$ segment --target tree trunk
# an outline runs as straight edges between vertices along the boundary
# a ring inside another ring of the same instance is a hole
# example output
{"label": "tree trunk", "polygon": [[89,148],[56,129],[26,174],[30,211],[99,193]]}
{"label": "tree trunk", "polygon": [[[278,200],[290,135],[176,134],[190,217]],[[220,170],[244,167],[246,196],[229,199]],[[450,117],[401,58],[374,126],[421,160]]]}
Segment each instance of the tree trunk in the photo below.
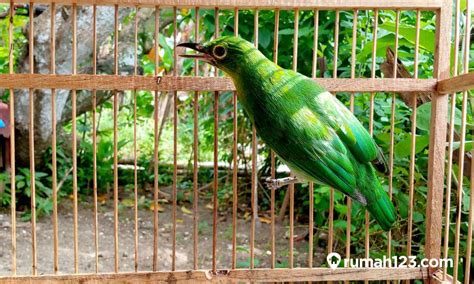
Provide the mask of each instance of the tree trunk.
{"label": "tree trunk", "polygon": [[[35,162],[37,166],[41,165],[44,158],[45,150],[51,146],[52,128],[51,101],[51,90],[34,90],[34,118]],[[112,74],[114,69],[113,46],[114,24],[114,7],[104,7],[97,8],[97,73],[105,73]],[[55,18],[56,32],[56,74],[72,74],[72,25],[71,6],[57,6]],[[15,99],[16,157],[18,166],[27,166],[29,162],[29,90],[15,90]],[[92,73],[92,22],[93,12],[92,7],[77,6],[77,40],[76,55],[78,68],[77,73]],[[49,7],[34,19],[34,73],[50,74],[50,15],[51,11]],[[123,26],[119,32],[119,69],[122,74],[132,74],[134,61],[134,25]],[[56,118],[58,130],[72,119],[70,90],[56,90]],[[77,116],[93,109],[91,92],[77,90]],[[26,57],[19,59],[20,73],[30,73],[29,54],[25,51]],[[107,91],[105,92],[97,92],[97,105],[109,100],[113,92]],[[153,10],[140,11],[139,17],[141,21],[154,21]],[[127,9],[120,9],[119,21],[130,14],[132,8]],[[169,109],[170,100],[162,99],[160,103],[159,109]],[[160,119],[164,121],[168,113],[162,111]],[[152,43],[144,43],[148,46],[152,46]]]}

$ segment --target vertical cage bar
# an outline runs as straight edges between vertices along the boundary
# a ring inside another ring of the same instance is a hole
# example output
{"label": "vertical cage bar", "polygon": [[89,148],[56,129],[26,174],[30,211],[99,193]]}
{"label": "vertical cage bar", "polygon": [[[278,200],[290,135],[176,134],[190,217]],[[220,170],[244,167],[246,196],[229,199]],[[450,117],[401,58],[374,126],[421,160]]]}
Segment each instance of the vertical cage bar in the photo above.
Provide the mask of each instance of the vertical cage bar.
{"label": "vertical cage bar", "polygon": [[[270,231],[271,239],[271,268],[274,269],[276,265],[276,249],[275,226],[275,189],[272,187],[270,188],[271,192],[271,233]],[[278,62],[278,48],[279,40],[278,36],[279,32],[279,26],[280,10],[275,8],[274,31],[274,36],[273,57],[273,61],[276,65]],[[271,169],[271,178],[274,179],[276,178],[276,161],[275,152],[272,150],[270,150]]]}
{"label": "vertical cage bar", "polygon": [[[390,137],[389,160],[389,197],[392,201],[393,185],[393,178],[394,156],[395,133],[394,132],[395,128],[396,102],[396,98],[395,93],[392,93],[391,100],[391,109],[390,132]],[[398,56],[399,34],[400,10],[396,10],[395,29],[395,34],[394,57],[394,61],[392,73],[393,73],[393,78],[396,79],[398,70]],[[391,247],[392,235],[390,229],[387,235],[387,254],[390,259],[391,256]],[[411,242],[410,238],[408,238],[408,242]],[[411,255],[408,252],[407,250],[407,255]]]}
{"label": "vertical cage bar", "polygon": [[314,13],[314,20],[313,18],[314,25],[313,44],[313,49],[312,68],[312,78],[316,78],[317,64],[318,41],[319,33],[319,10],[315,8]]}
{"label": "vertical cage bar", "polygon": [[308,267],[312,268],[313,266],[313,247],[314,227],[314,186],[313,182],[309,182],[309,224],[308,229],[309,233],[309,237],[308,244],[309,242],[308,251]]}
{"label": "vertical cage bar", "polygon": [[[119,269],[119,233],[118,202],[118,110],[119,106],[118,101],[118,91],[114,90],[113,117],[113,159],[114,191],[114,270],[116,274]],[[114,18],[114,74],[118,76],[118,39],[119,33],[118,29],[119,23],[119,9],[118,5],[115,5]]]}
{"label": "vertical cage bar", "polygon": [[[57,132],[56,125],[56,89],[52,88],[51,91],[51,103],[52,137],[51,143],[52,153],[52,188],[53,210],[53,217],[52,215],[53,223],[53,273],[57,275],[59,263],[58,258],[58,221],[57,186],[57,147],[56,145],[57,141],[56,136]],[[50,30],[50,74],[56,74],[55,67],[55,22],[56,8],[55,3],[51,3]]]}
{"label": "vertical cage bar", "polygon": [[[29,146],[30,170],[31,214],[31,220],[32,262],[32,274],[35,275],[37,274],[37,254],[36,247],[37,243],[36,224],[36,201],[35,178],[35,161],[34,138],[34,90],[30,88],[29,91]],[[30,1],[29,12],[29,58],[30,74],[34,74],[34,3]]]}
{"label": "vertical cage bar", "polygon": [[[456,93],[451,94],[451,103],[450,107],[451,113],[449,124],[448,153],[448,160],[445,203],[445,226],[444,235],[443,258],[448,259],[449,241],[451,219],[450,215],[451,207],[452,178],[456,178],[453,169],[453,145],[455,133],[455,123],[456,97]],[[454,64],[453,75],[458,76],[458,65],[459,61],[458,59],[459,51],[458,44],[460,36],[460,0],[456,0],[455,14],[454,49]],[[447,280],[447,266],[443,266],[443,280]]]}
{"label": "vertical cage bar", "polygon": [[[134,271],[137,272],[138,270],[139,248],[138,245],[138,181],[138,170],[137,153],[138,149],[137,142],[137,91],[136,88],[133,92],[133,148],[134,170]],[[134,76],[138,76],[138,33],[139,7],[135,6],[134,33]]]}
{"label": "vertical cage bar", "polygon": [[[353,24],[352,35],[351,58],[351,79],[355,79],[356,55],[357,36],[358,16],[358,9],[354,9],[353,14]],[[347,208],[347,214],[346,237],[346,259],[350,259],[351,251],[351,237],[352,215],[351,217],[352,209],[352,199],[348,197],[346,202]],[[351,92],[350,97],[350,109],[353,114],[354,111],[354,104],[355,94]],[[347,281],[344,283],[348,283]]]}
{"label": "vertical cage bar", "polygon": [[462,201],[463,181],[464,163],[466,136],[467,103],[467,92],[464,92],[462,97],[461,134],[459,150],[459,160],[458,164],[461,165],[458,170],[458,187],[456,195],[456,222],[454,242],[454,258],[453,275],[453,279],[458,280],[459,257],[460,230],[461,232],[461,211]]}
{"label": "vertical cage bar", "polygon": [[[431,108],[430,134],[428,169],[428,192],[426,208],[425,254],[427,258],[439,258],[442,233],[442,215],[444,183],[444,169],[446,145],[448,102],[448,95],[437,93],[432,97]],[[436,10],[435,52],[434,55],[433,77],[439,80],[449,78],[450,74],[450,55],[452,15],[452,0],[443,0],[441,9]],[[429,272],[433,274],[436,268],[430,267]]]}
{"label": "vertical cage bar", "polygon": [[[253,269],[254,267],[254,256],[255,234],[255,230],[256,218],[258,218],[257,197],[257,188],[258,184],[257,177],[258,174],[257,169],[258,141],[257,143],[256,129],[254,125],[252,125],[252,168],[251,191],[251,208],[252,212],[251,217],[250,240],[250,268]],[[256,49],[258,49],[259,41],[259,10],[255,8],[254,15],[254,45]]]}
{"label": "vertical cage bar", "polygon": [[334,48],[333,67],[333,78],[337,78],[337,74],[338,56],[339,34],[340,13],[340,11],[339,10],[335,10],[335,21],[334,40]]}
{"label": "vertical cage bar", "polygon": [[[9,88],[9,111],[10,133],[10,181],[11,200],[10,205],[11,209],[10,213],[11,221],[11,272],[14,277],[17,271],[16,246],[17,248],[16,235],[16,173],[15,166],[16,168],[15,157],[15,132],[14,99],[15,101],[14,92],[14,88]],[[10,0],[9,23],[9,74],[14,74],[14,37],[13,33],[14,23],[14,2]]]}
{"label": "vertical cage bar", "polygon": [[[72,91],[72,151],[73,173],[73,227],[74,255],[74,272],[78,274],[78,256],[79,252],[78,243],[78,194],[77,171],[77,124],[76,120],[77,106],[77,93],[75,88]],[[73,3],[72,6],[72,69],[72,75],[76,75],[77,65],[77,4]]]}
{"label": "vertical cage bar", "polygon": [[[218,138],[218,120],[219,92],[215,90],[214,95],[214,138],[213,161],[213,169],[214,173],[213,182],[213,230],[212,253],[212,271],[215,273],[217,270],[217,258],[216,254],[217,244],[217,235],[218,201]],[[216,6],[214,13],[215,21],[215,38],[219,38],[219,10]],[[218,78],[218,70],[216,66],[214,76]]]}
{"label": "vertical cage bar", "polygon": [[[375,78],[376,72],[375,73],[376,63],[377,37],[378,23],[379,11],[378,9],[374,9],[374,15],[373,38],[372,52],[371,73],[371,78]],[[365,248],[365,258],[369,258],[369,251],[370,245],[369,240],[370,236],[369,229],[369,222],[370,224],[369,214],[367,210],[365,210],[365,240],[364,244]],[[376,93],[372,92],[370,98],[370,103],[369,126],[369,134],[373,137],[373,131],[374,109],[374,104],[375,94]],[[369,283],[366,280],[365,283]]]}
{"label": "vertical cage bar", "polygon": [[[198,226],[198,209],[199,204],[198,173],[199,167],[198,163],[199,155],[199,140],[198,136],[199,126],[198,118],[199,104],[199,92],[195,91],[194,94],[194,99],[193,103],[194,109],[194,115],[193,119],[194,121],[193,128],[194,126],[193,137],[193,241],[194,245],[193,248],[194,252],[193,257],[193,265],[194,271],[198,269]],[[199,7],[195,7],[195,41],[199,43]],[[194,70],[195,76],[199,76],[199,62],[196,58],[194,65]]]}
{"label": "vertical cage bar", "polygon": [[[172,197],[173,201],[172,222],[173,222],[172,229],[172,253],[171,270],[174,271],[176,270],[176,235],[177,201],[177,155],[178,151],[177,147],[178,131],[177,133],[178,115],[178,104],[177,91],[174,91],[173,96],[173,174]],[[173,55],[173,76],[177,76],[177,52],[176,54],[177,28],[176,14],[177,10],[176,7],[173,7],[173,42],[174,46]]]}
{"label": "vertical cage bar", "polygon": [[[98,273],[99,271],[99,236],[98,213],[98,194],[97,171],[97,106],[97,93],[94,88],[92,91],[92,136],[93,158],[93,188],[94,216],[93,214],[94,222],[94,239],[95,261],[95,272]],[[92,71],[93,75],[97,75],[97,7],[94,3],[93,8],[93,23],[92,56]]]}
{"label": "vertical cage bar", "polygon": [[[413,93],[412,100],[412,109],[411,142],[410,158],[409,177],[409,214],[408,223],[407,246],[407,256],[411,256],[411,241],[413,233],[413,211],[414,201],[415,179],[415,163],[416,155],[415,151],[416,147],[416,136],[417,114],[417,95]],[[419,42],[420,28],[420,22],[421,14],[420,10],[417,10],[416,23],[415,45],[414,66],[414,78],[417,79],[418,77]]]}
{"label": "vertical cage bar", "polygon": [[298,43],[299,23],[299,11],[300,10],[296,9],[294,11],[294,28],[293,47],[293,56],[292,67],[293,71],[297,71],[297,59],[298,47]]}
{"label": "vertical cage bar", "polygon": [[[289,192],[290,206],[289,227],[290,225],[289,244],[289,267],[290,269],[294,267],[294,208],[294,189],[295,185],[291,183],[288,187]],[[299,10],[296,8],[294,11],[294,26],[293,49],[293,58],[292,67],[293,71],[297,72],[298,45],[299,23]],[[290,173],[290,176],[294,176],[293,173]]]}
{"label": "vertical cage bar", "polygon": [[[237,243],[237,218],[238,196],[238,161],[237,157],[238,153],[237,151],[238,135],[238,124],[237,117],[238,119],[237,104],[237,92],[233,92],[233,156],[233,165],[232,180],[233,198],[232,221],[232,225],[233,229],[232,234],[232,269],[236,268],[237,259],[236,255]],[[238,30],[239,24],[239,9],[236,7],[234,10],[234,36],[238,36],[239,32]]]}
{"label": "vertical cage bar", "polygon": [[[332,186],[330,189],[329,213],[328,236],[328,253],[331,253],[333,251],[334,235],[334,189]],[[333,53],[334,53],[333,62],[333,78],[337,78],[337,66],[338,54],[339,34],[340,10],[335,10],[334,44],[334,48]]]}
{"label": "vertical cage bar", "polygon": [[[158,137],[159,125],[159,95],[158,91],[155,91],[154,96],[154,201],[153,205],[154,217],[154,243],[153,248],[153,271],[157,271],[158,267],[158,220],[158,201],[159,197],[158,170],[158,147],[159,141]],[[159,6],[155,6],[155,32],[154,30],[155,36],[154,47],[155,63],[154,61],[155,68],[154,73],[157,77],[159,73],[159,15],[160,11]]]}
{"label": "vertical cage bar", "polygon": [[[471,180],[470,191],[470,202],[468,220],[468,232],[467,237],[466,258],[465,267],[464,284],[468,284],[471,279],[470,276],[471,270],[472,248],[472,240],[474,221],[474,187],[473,183],[474,173],[474,169],[471,165],[471,172],[470,176]],[[471,19],[471,5],[470,1],[466,1],[466,14],[465,35],[464,58],[464,74],[469,72],[470,47]],[[471,150],[471,154],[474,154],[474,150]],[[471,97],[471,104],[473,102]],[[466,90],[465,93],[469,93]]]}
{"label": "vertical cage bar", "polygon": [[[474,170],[471,166],[471,171],[470,202],[468,220],[468,230],[466,246],[466,251],[464,281],[465,284],[468,284],[471,279],[470,279],[472,251],[473,217],[474,211],[473,213],[474,205],[473,206],[474,198],[473,196],[474,192],[474,187],[472,184],[472,178],[474,175]],[[471,26],[471,10],[470,1],[466,1],[466,10],[465,27],[464,44],[465,44],[463,52],[464,54],[463,70],[466,75],[469,71],[470,48]],[[467,91],[463,91],[463,96],[467,96],[469,95]],[[459,213],[463,203],[459,203],[458,208]],[[471,97],[470,99],[471,105],[473,100]],[[474,153],[472,149],[470,154]],[[459,240],[460,236],[458,235],[457,239]],[[453,277],[456,282],[457,278]],[[458,200],[462,200],[461,196]],[[471,110],[473,108],[472,105],[471,106]]]}
{"label": "vertical cage bar", "polygon": [[[469,202],[469,211],[466,247],[466,262],[464,271],[464,284],[471,283],[468,281],[472,281],[471,277],[471,273],[472,245],[472,234],[474,223],[474,187],[473,183],[474,173],[474,169],[471,164],[471,183],[470,190],[471,190]],[[465,42],[464,51],[464,73],[469,73],[469,55],[471,43],[471,38],[470,34],[471,28],[471,5],[470,1],[466,1],[466,24],[464,38]],[[471,111],[473,108],[473,101],[472,97],[470,98],[471,104]],[[474,153],[474,150],[471,150],[471,157]],[[467,91],[464,91],[464,95],[468,93]]]}
{"label": "vertical cage bar", "polygon": [[[309,242],[308,251],[308,267],[313,267],[313,263],[314,245],[313,247],[314,239],[314,186],[313,182],[309,182],[309,226],[308,224],[309,237],[308,244]],[[317,58],[318,43],[319,19],[319,10],[315,9],[314,11],[313,20],[314,31],[313,36],[313,48],[312,69],[312,79],[316,78]]]}
{"label": "vertical cage bar", "polygon": [[[466,134],[467,115],[468,93],[467,91],[464,91],[462,97],[462,117],[461,122],[459,154],[458,165],[460,165],[458,171],[458,182],[456,206],[456,217],[455,215],[456,222],[455,226],[454,253],[453,278],[454,281],[457,281],[459,276],[460,245],[461,233],[461,226],[462,210],[461,210],[463,198],[464,166]],[[465,49],[463,54],[465,61],[463,62],[465,66],[465,70],[463,71],[468,71],[468,67],[466,64],[466,62],[468,66],[469,36],[470,28],[468,28],[470,23],[469,19],[466,19],[465,28]],[[470,8],[467,5],[466,8]]]}

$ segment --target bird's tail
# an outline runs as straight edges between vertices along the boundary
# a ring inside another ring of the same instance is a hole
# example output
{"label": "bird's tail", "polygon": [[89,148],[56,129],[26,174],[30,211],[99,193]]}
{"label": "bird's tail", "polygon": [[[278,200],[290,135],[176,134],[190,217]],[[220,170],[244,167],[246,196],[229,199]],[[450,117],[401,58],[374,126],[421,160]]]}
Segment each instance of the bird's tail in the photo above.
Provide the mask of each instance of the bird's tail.
{"label": "bird's tail", "polygon": [[383,230],[388,231],[392,227],[396,220],[396,214],[394,206],[387,193],[383,189],[377,180],[374,190],[373,198],[368,198],[367,203],[367,208],[373,218],[379,223]]}

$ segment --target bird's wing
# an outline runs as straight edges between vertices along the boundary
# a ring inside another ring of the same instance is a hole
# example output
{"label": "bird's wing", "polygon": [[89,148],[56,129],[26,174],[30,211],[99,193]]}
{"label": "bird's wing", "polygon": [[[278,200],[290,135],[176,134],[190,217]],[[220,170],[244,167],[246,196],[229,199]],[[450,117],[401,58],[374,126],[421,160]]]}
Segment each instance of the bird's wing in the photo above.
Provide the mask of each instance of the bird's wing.
{"label": "bird's wing", "polygon": [[316,103],[312,109],[318,113],[327,124],[331,126],[340,138],[349,149],[356,159],[362,162],[369,162],[375,160],[384,161],[383,155],[382,153],[369,133],[354,115],[336,98],[330,92],[326,92],[318,94],[314,99]]}
{"label": "bird's wing", "polygon": [[338,189],[352,197],[358,198],[354,169],[346,147],[335,131],[313,112],[307,107],[303,107],[296,111],[287,122],[288,135],[286,135],[286,143],[278,143],[274,149],[281,158],[287,163],[290,168],[298,173],[302,173],[304,178],[308,178],[311,180],[316,180]]}

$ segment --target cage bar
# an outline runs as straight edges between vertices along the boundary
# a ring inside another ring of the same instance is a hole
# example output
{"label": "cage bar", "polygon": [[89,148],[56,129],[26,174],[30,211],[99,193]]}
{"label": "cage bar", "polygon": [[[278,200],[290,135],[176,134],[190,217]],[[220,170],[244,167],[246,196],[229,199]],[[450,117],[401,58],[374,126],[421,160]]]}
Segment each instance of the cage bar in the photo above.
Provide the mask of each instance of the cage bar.
{"label": "cage bar", "polygon": [[[140,0],[140,6],[147,7],[155,6],[159,4],[162,7],[172,7],[177,6],[181,8],[186,8],[198,6],[202,9],[214,9],[217,5],[221,9],[231,9],[238,7],[241,9],[253,9],[258,6],[261,9],[270,9],[274,8],[287,9],[311,9],[318,8],[322,10],[347,9],[359,8],[363,10],[373,9],[375,7],[381,9],[395,9],[397,8],[409,10],[413,10],[418,8],[428,10],[435,10],[444,7],[444,0],[437,0],[421,1],[411,0],[381,1],[375,4],[373,0],[349,0],[345,1],[335,0],[328,0],[323,2],[316,0],[296,0],[292,1],[278,0],[266,0],[262,1],[258,0],[238,0],[219,2],[215,0],[180,0],[178,5],[175,0]],[[37,0],[36,3],[52,3],[70,5],[75,2],[78,5],[89,5],[94,4],[109,5],[132,6],[137,1],[121,0]],[[15,3],[27,3],[31,0],[19,0]],[[0,3],[9,3],[9,0],[0,0]]]}
{"label": "cage bar", "polygon": [[[56,90],[51,88],[51,104],[52,136],[51,140],[52,160],[52,179],[51,181],[52,185],[53,213],[52,220],[53,218],[53,272],[56,274],[58,271],[59,262],[58,259],[58,220],[57,187],[57,149],[56,145],[57,141],[56,136],[57,131],[56,128]],[[55,75],[55,20],[56,8],[55,3],[51,3],[50,32],[50,73]]]}
{"label": "cage bar", "polygon": [[[371,78],[375,78],[376,74],[376,61],[377,39],[378,29],[379,11],[378,9],[374,9],[373,39],[372,51],[371,74]],[[365,243],[364,241],[365,249],[365,258],[369,258],[369,253],[370,245],[369,240],[370,236],[369,227],[370,220],[369,218],[369,214],[367,210],[365,210]],[[373,137],[374,112],[374,108],[375,92],[370,92],[370,99],[369,122],[369,134]],[[367,281],[364,282],[367,283]]]}
{"label": "cage bar", "polygon": [[[275,225],[276,220],[275,217],[275,189],[271,186],[271,199],[270,203],[271,217],[271,230],[270,234],[271,240],[271,268],[274,269],[276,265],[276,248]],[[280,10],[276,8],[274,18],[274,34],[273,57],[273,62],[278,65],[278,52],[279,38],[278,36],[279,32]],[[271,178],[274,179],[276,178],[276,161],[275,152],[272,150],[270,150],[270,164]]]}
{"label": "cage bar", "polygon": [[211,282],[259,282],[266,281],[271,282],[312,281],[315,279],[322,281],[342,281],[347,280],[360,281],[365,279],[370,280],[382,280],[429,279],[428,269],[412,268],[373,268],[369,269],[353,268],[349,268],[333,270],[329,268],[296,268],[292,269],[275,269],[271,270],[263,269],[254,269],[218,270],[214,274],[207,270],[183,271],[137,272],[129,272],[94,274],[49,275],[10,277],[4,277],[1,279],[13,284],[31,281],[36,281],[46,283],[62,283],[65,281],[85,282],[104,281],[124,282],[132,280],[138,282],[165,282],[170,280],[177,281],[200,282],[204,281]]}
{"label": "cage bar", "polygon": [[[327,247],[328,254],[332,252],[334,247],[334,188],[330,186],[329,207],[329,213],[328,236],[328,240]],[[339,33],[340,11],[336,9],[335,13],[334,32],[334,44],[333,55],[334,53],[333,62],[333,78],[336,79],[337,77],[337,65],[339,45]]]}
{"label": "cage bar", "polygon": [[[392,92],[391,101],[391,109],[390,132],[390,138],[389,161],[389,188],[388,192],[390,200],[392,200],[393,190],[393,176],[394,160],[395,132],[396,101],[396,94]],[[398,57],[399,37],[400,15],[400,10],[396,10],[395,27],[395,32],[394,55],[394,60],[392,74],[393,72],[393,78],[396,79],[398,71]],[[387,255],[390,259],[392,250],[391,246],[392,238],[392,232],[393,231],[389,230],[387,238],[388,238],[387,245]],[[409,211],[411,212],[413,208],[409,207]],[[407,251],[407,255],[410,255],[409,251]],[[416,95],[412,96],[416,98]]]}
{"label": "cage bar", "polygon": [[[137,272],[138,270],[139,248],[138,241],[139,238],[138,235],[138,168],[137,153],[138,149],[137,140],[137,90],[133,90],[133,149],[134,171],[134,236],[134,271]],[[135,5],[134,30],[134,75],[136,76],[138,73],[138,23],[139,7]]]}
{"label": "cage bar", "polygon": [[[184,76],[180,77],[166,76],[160,76],[160,84],[156,84],[157,80],[156,77],[148,76],[103,75],[97,76],[88,74],[66,75],[34,74],[0,74],[0,84],[6,88],[27,88],[32,87],[46,89],[56,88],[57,89],[78,89],[87,90],[91,89],[102,90],[128,90],[133,89],[155,91],[161,92],[178,90],[183,91],[235,91],[235,87],[230,78],[220,77],[200,77]],[[346,78],[316,78],[313,80],[331,92],[407,92],[411,93],[416,92],[428,93],[437,91],[437,79],[422,79],[402,78],[395,80],[391,78],[358,78],[354,79]],[[446,92],[447,86],[443,84],[442,93]],[[456,77],[456,81],[460,80]]]}
{"label": "cage bar", "polygon": [[[289,239],[289,267],[291,270],[294,266],[294,218],[295,220],[294,213],[294,192],[295,186],[292,182],[292,184],[288,185],[290,209],[289,207],[289,232],[290,230]],[[299,11],[296,7],[294,10],[294,25],[293,48],[293,56],[292,67],[293,71],[297,72],[298,43],[299,27]],[[294,173],[290,172],[290,176],[294,178]]]}
{"label": "cage bar", "polygon": [[[79,272],[79,262],[78,257],[79,253],[78,234],[78,192],[77,169],[77,123],[76,119],[77,107],[77,94],[76,89],[72,89],[72,151],[73,173],[73,227],[74,231],[73,235],[74,249],[74,272],[77,273]],[[72,75],[76,75],[77,69],[77,4],[73,3],[72,8]]]}
{"label": "cage bar", "polygon": [[[473,167],[471,165],[470,182],[471,182],[470,189],[470,201],[468,221],[468,231],[466,243],[465,270],[464,277],[464,284],[468,284],[472,280],[470,277],[471,269],[472,247],[473,224],[474,222],[474,187],[473,183],[474,171]],[[470,51],[471,37],[471,5],[470,1],[466,1],[465,33],[464,38],[464,44],[465,42],[464,51],[464,60],[463,64],[465,75],[469,72]],[[464,94],[469,93],[465,89]],[[472,149],[470,154],[474,153]],[[454,278],[456,282],[458,278]],[[472,103],[472,97],[471,99],[471,105]]]}
{"label": "cage bar", "polygon": [[[454,253],[453,280],[458,282],[459,272],[459,266],[462,266],[462,261],[460,265],[460,252],[461,228],[461,218],[462,212],[461,208],[463,203],[463,190],[464,162],[465,152],[467,115],[468,93],[466,89],[463,93],[462,110],[460,148],[459,155],[458,184],[456,209],[456,221],[455,232]],[[466,13],[464,29],[463,66],[463,73],[469,73],[469,59],[471,23],[470,14],[470,5],[467,0],[466,5]],[[470,222],[468,226],[471,232],[468,231],[468,240],[471,241],[467,244],[466,255],[465,283],[469,282],[471,256],[470,253],[472,246],[472,222]],[[469,220],[472,221],[472,210],[469,213]],[[472,194],[474,191],[471,190],[471,201],[470,208],[472,209]],[[473,171],[471,168],[471,174]],[[472,184],[470,188],[473,188]]]}
{"label": "cage bar", "polygon": [[[353,23],[352,36],[351,59],[351,79],[355,79],[356,55],[357,36],[358,18],[358,9],[354,9],[353,14]],[[351,246],[352,212],[352,199],[348,197],[346,202],[347,210],[347,214],[346,237],[346,258],[350,260],[351,250]],[[350,97],[350,111],[354,114],[354,104],[355,94],[351,92]]]}
{"label": "cage bar", "polygon": [[[11,165],[10,174],[10,195],[11,201],[10,205],[11,209],[10,211],[11,225],[11,272],[14,277],[17,272],[17,258],[16,223],[16,184],[15,141],[15,131],[10,131],[10,167]],[[9,38],[9,73],[10,75],[14,74],[14,38],[13,34],[14,22],[14,15],[15,11],[14,6],[14,1],[11,0],[9,8],[9,26],[8,30]],[[15,99],[14,88],[9,88],[9,116],[10,128],[11,130],[15,129],[14,103]]]}
{"label": "cage bar", "polygon": [[[177,165],[178,141],[177,143],[178,135],[178,95],[176,90],[173,94],[173,174],[172,197],[172,223],[173,221],[172,230],[172,251],[171,270],[174,271],[176,270],[176,236],[177,202]],[[176,51],[177,39],[177,23],[176,6],[173,9],[173,42],[174,46],[173,57],[173,75],[177,77],[177,55]]]}
{"label": "cage bar", "polygon": [[[417,108],[417,97],[415,94],[412,98],[412,114],[411,118],[412,122],[411,129],[411,145],[410,154],[409,177],[409,208],[407,240],[407,256],[411,256],[411,249],[412,245],[411,243],[413,232],[413,208],[414,204],[415,176],[416,142]],[[420,25],[421,12],[417,9],[416,24],[415,46],[414,63],[414,77],[418,79],[418,69],[419,47]],[[395,59],[394,62],[398,62]]]}
{"label": "cage bar", "polygon": [[[98,192],[97,169],[97,102],[97,92],[94,88],[92,91],[92,139],[93,161],[93,198],[94,206],[93,211],[94,225],[94,239],[95,261],[95,272],[99,274],[99,235],[98,212]],[[97,75],[97,6],[93,4],[93,15],[92,24],[93,28],[92,35],[93,36],[92,41],[92,71],[93,75]]]}
{"label": "cage bar", "polygon": [[[199,159],[199,140],[198,136],[199,126],[198,118],[199,104],[199,92],[195,90],[194,95],[193,108],[194,112],[193,121],[193,214],[193,266],[196,271],[198,268],[198,244],[199,246],[198,237],[198,224],[199,204],[198,173],[199,167],[198,163]],[[199,7],[195,7],[195,41],[199,43],[199,19],[200,21],[199,12]],[[196,58],[194,65],[194,70],[195,76],[199,76],[199,62]]]}
{"label": "cage bar", "polygon": [[[232,220],[232,265],[231,263],[232,269],[235,269],[237,265],[237,258],[236,254],[237,248],[237,218],[238,196],[238,162],[237,158],[238,152],[237,153],[238,141],[238,113],[237,106],[238,102],[237,97],[237,92],[233,92],[233,132],[233,144],[232,148],[233,158],[232,185],[233,197]],[[238,30],[239,26],[239,9],[236,7],[234,10],[234,36],[238,36],[239,32]]]}
{"label": "cage bar", "polygon": [[[154,201],[153,205],[154,217],[154,238],[153,261],[153,271],[157,271],[158,267],[158,224],[158,205],[159,194],[158,173],[158,148],[159,142],[158,138],[159,110],[158,108],[159,104],[159,94],[157,90],[155,90],[154,97],[154,107],[155,105],[154,114],[154,171]],[[154,70],[155,76],[158,76],[159,68],[159,16],[160,10],[159,6],[155,6],[155,26],[154,24],[155,34],[154,36],[155,40],[154,44],[155,58],[154,64],[156,69]]]}
{"label": "cage bar", "polygon": [[[30,87],[29,92],[29,150],[30,172],[30,184],[31,206],[31,230],[32,262],[32,275],[37,275],[37,240],[36,217],[36,189],[35,182],[36,184],[35,173],[35,161],[34,136],[34,89]],[[29,27],[30,31],[29,36],[29,60],[30,74],[34,74],[34,3],[30,2],[29,19]]]}
{"label": "cage bar", "polygon": [[[439,94],[432,97],[431,110],[430,135],[428,169],[428,192],[426,209],[425,254],[425,258],[440,258],[440,253],[442,222],[442,204],[444,185],[444,167],[446,144],[446,133],[448,102],[448,96],[442,95]],[[452,0],[444,0],[442,4],[442,9],[436,11],[436,34],[434,72],[433,76],[439,80],[448,78],[450,74],[450,49],[452,13]],[[434,273],[434,267],[429,271]]]}
{"label": "cage bar", "polygon": [[[217,240],[218,206],[218,133],[219,113],[218,115],[219,107],[219,92],[215,90],[214,95],[214,103],[213,107],[214,117],[214,134],[213,157],[213,211],[212,252],[212,271],[215,273],[217,270],[217,257],[216,253],[217,247]],[[214,10],[215,26],[215,32],[214,37],[217,38],[219,37],[220,28],[219,17],[219,8],[216,7]],[[218,70],[216,66],[214,76],[218,78]]]}
{"label": "cage bar", "polygon": [[[117,273],[119,269],[119,235],[118,198],[118,114],[119,110],[118,97],[118,91],[114,89],[113,100],[114,100],[113,105],[113,175],[114,181],[113,185],[114,191],[114,271]],[[118,63],[118,42],[119,32],[118,28],[119,24],[119,14],[118,16],[119,8],[117,4],[114,7],[114,71],[115,75],[118,75],[119,68]]]}
{"label": "cage bar", "polygon": [[[258,218],[258,207],[257,205],[258,201],[257,197],[258,177],[257,158],[258,152],[258,144],[255,125],[252,125],[252,143],[251,141],[252,154],[251,161],[252,159],[251,184],[251,209],[252,213],[251,215],[250,240],[250,248],[249,252],[250,256],[250,269],[253,269],[255,264],[254,261],[255,231],[256,218]],[[259,40],[259,10],[255,8],[254,13],[254,47],[258,50]]]}

